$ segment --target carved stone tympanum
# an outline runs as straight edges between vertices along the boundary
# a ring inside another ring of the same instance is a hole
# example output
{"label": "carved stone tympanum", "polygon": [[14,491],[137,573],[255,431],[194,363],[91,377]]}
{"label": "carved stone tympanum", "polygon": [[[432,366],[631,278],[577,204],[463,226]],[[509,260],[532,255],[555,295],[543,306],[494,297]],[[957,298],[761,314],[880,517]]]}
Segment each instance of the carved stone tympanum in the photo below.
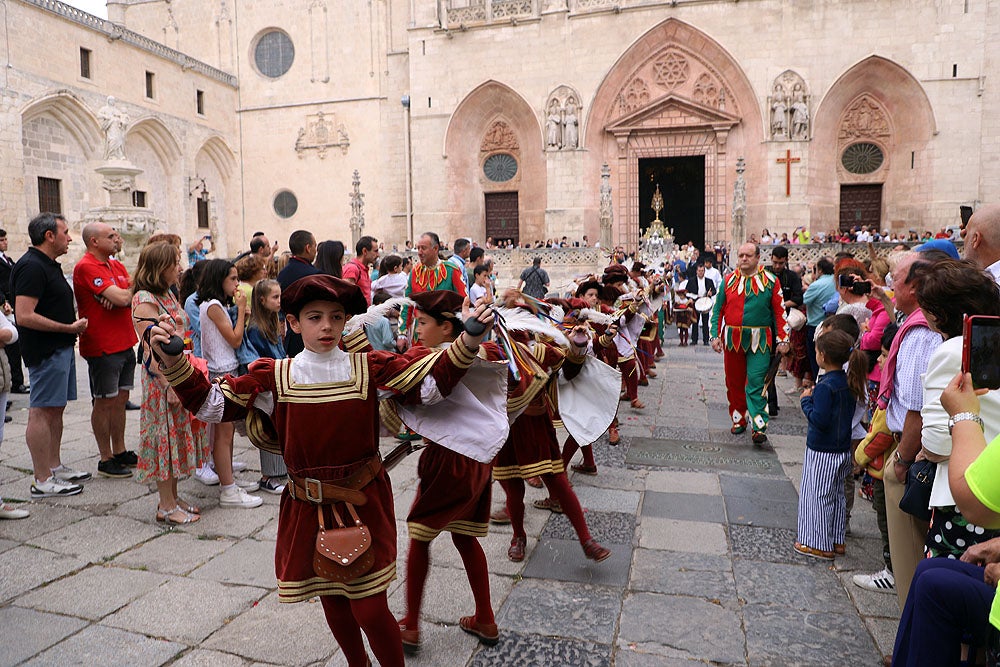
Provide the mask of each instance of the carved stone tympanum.
{"label": "carved stone tympanum", "polygon": [[842,117],[838,137],[842,140],[851,140],[863,138],[873,139],[889,137],[890,133],[890,127],[887,114],[884,108],[875,98],[868,94],[863,94],[850,105]]}
{"label": "carved stone tympanum", "polygon": [[493,122],[486,132],[482,141],[480,149],[483,153],[504,150],[517,150],[519,147],[515,133],[513,131],[507,123],[501,120],[498,120]]}
{"label": "carved stone tympanum", "polygon": [[350,145],[350,141],[345,126],[341,123],[337,124],[335,115],[320,111],[313,115],[307,116],[305,127],[300,128],[295,145],[295,150],[300,158],[304,158],[307,150],[315,150],[321,159],[325,158],[327,149],[338,146],[345,155]]}

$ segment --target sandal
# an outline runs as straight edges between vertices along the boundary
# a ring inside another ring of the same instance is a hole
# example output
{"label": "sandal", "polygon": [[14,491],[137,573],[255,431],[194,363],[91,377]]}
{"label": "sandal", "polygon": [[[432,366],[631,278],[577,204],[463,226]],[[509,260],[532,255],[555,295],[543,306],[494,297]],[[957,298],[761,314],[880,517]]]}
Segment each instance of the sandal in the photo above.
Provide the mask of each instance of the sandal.
{"label": "sandal", "polygon": [[[157,508],[156,517],[156,522],[165,523],[169,525],[183,525],[193,523],[199,521],[201,516],[190,513],[178,506],[167,509]],[[173,517],[179,513],[183,515],[183,519],[179,520]]]}
{"label": "sandal", "polygon": [[399,622],[403,652],[407,655],[414,656],[419,653],[421,646],[420,635],[419,630],[409,629],[405,623]]}
{"label": "sandal", "polygon": [[596,562],[601,562],[610,557],[612,552],[598,543],[594,538],[591,538],[582,545],[585,555],[587,558]]}
{"label": "sandal", "polygon": [[802,555],[823,560],[833,560],[835,555],[834,551],[824,551],[807,546],[795,541],[793,548],[796,552]]}
{"label": "sandal", "polygon": [[520,537],[514,537],[511,542],[508,552],[508,558],[513,562],[521,562],[525,559],[526,538]]}
{"label": "sandal", "polygon": [[179,497],[177,497],[176,500],[178,508],[190,514],[199,515],[201,514],[201,509],[198,507]]}
{"label": "sandal", "polygon": [[462,630],[479,638],[480,643],[489,646],[493,646],[497,644],[499,640],[499,634],[497,625],[495,623],[487,624],[477,622],[474,616],[467,616],[460,619],[459,625]]}
{"label": "sandal", "polygon": [[617,446],[620,442],[620,436],[619,431],[617,426],[612,426],[608,428],[609,439],[608,444],[612,446]]}
{"label": "sandal", "polygon": [[563,511],[559,502],[551,498],[546,498],[544,499],[540,499],[533,501],[533,506],[539,509],[548,510],[552,512],[561,514]]}
{"label": "sandal", "polygon": [[641,410],[646,408],[646,405],[637,398],[636,399],[632,399],[630,404],[633,409]]}
{"label": "sandal", "polygon": [[571,470],[584,475],[596,476],[599,472],[595,464],[594,466],[583,464],[571,464]]}
{"label": "sandal", "polygon": [[539,476],[534,476],[526,479],[527,485],[533,488],[543,488],[543,483]]}

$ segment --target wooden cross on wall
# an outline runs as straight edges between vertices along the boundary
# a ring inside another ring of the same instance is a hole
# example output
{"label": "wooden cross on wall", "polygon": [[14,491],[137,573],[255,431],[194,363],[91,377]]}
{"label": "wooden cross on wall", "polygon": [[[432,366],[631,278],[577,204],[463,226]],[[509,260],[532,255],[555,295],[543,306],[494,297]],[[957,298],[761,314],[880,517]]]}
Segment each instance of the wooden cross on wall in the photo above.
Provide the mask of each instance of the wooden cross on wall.
{"label": "wooden cross on wall", "polygon": [[797,163],[801,161],[799,157],[793,158],[791,157],[790,150],[786,150],[786,156],[783,158],[779,158],[775,161],[780,164],[785,164],[786,168],[786,197],[790,197],[790,185],[791,167],[793,163]]}

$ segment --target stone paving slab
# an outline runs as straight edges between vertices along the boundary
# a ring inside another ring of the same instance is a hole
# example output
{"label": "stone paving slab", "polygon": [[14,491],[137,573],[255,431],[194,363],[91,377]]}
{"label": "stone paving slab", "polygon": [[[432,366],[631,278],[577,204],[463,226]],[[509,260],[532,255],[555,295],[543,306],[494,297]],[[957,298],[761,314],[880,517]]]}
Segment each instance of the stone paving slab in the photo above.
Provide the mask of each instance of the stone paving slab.
{"label": "stone paving slab", "polygon": [[55,580],[81,568],[88,564],[83,560],[28,546],[20,546],[6,552],[0,560],[0,602],[5,602],[47,582]]}
{"label": "stone paving slab", "polygon": [[60,579],[18,598],[15,605],[93,620],[100,619],[159,586],[168,578],[163,575],[116,567],[94,565],[66,578]]}
{"label": "stone paving slab", "polygon": [[645,491],[697,494],[704,495],[721,496],[721,489],[718,476],[712,473],[704,472],[688,472],[669,470],[651,470],[645,478]]}
{"label": "stone paving slab", "polygon": [[131,547],[160,535],[162,530],[155,526],[120,517],[104,516],[93,516],[48,534],[41,538],[29,539],[28,544],[45,548],[96,563],[106,561]]}
{"label": "stone paving slab", "polygon": [[26,663],[26,667],[41,667],[53,665],[100,665],[104,667],[155,667],[168,662],[186,647],[182,644],[148,637],[111,628],[94,625],[38,655],[36,658]]}
{"label": "stone paving slab", "polygon": [[35,538],[55,531],[92,516],[89,512],[38,502],[24,505],[32,515],[29,520],[0,521],[0,538],[12,540],[23,543]]}
{"label": "stone paving slab", "polygon": [[626,459],[628,463],[646,466],[697,468],[715,471],[732,471],[766,473],[776,474],[780,472],[780,464],[772,451],[759,448],[743,448],[736,446],[726,446],[709,442],[695,442],[680,440],[661,440],[649,438],[633,438]]}
{"label": "stone paving slab", "polygon": [[748,604],[765,604],[807,611],[843,613],[849,614],[855,609],[844,592],[844,588],[839,578],[827,567],[754,562],[740,560],[732,564],[739,596]]}
{"label": "stone paving slab", "polygon": [[[725,628],[740,628],[740,618],[738,613],[706,600],[690,597],[661,595],[652,593],[635,593],[624,600],[618,640],[618,647],[633,647],[639,650],[672,658],[693,658],[723,663],[737,663],[744,661],[745,649],[742,632],[720,631]],[[662,610],[671,610],[665,615]]]}
{"label": "stone paving slab", "polygon": [[645,516],[712,523],[725,523],[727,518],[724,503],[722,497],[688,493],[664,493],[647,491],[644,496],[641,515]]}
{"label": "stone paving slab", "polygon": [[705,665],[704,661],[698,660],[667,657],[655,654],[641,652],[629,647],[618,647],[615,652],[614,663],[616,667],[693,667],[697,665]]}
{"label": "stone paving slab", "polygon": [[632,571],[629,586],[630,590],[705,598],[711,600],[735,602],[738,595],[733,575],[733,565],[728,557],[644,549],[635,549]]}
{"label": "stone paving slab", "polygon": [[[641,492],[645,489],[644,479],[645,475],[624,469],[613,467],[599,468],[598,475],[586,475],[570,471],[570,479],[578,495],[583,491],[591,487],[599,489],[612,489],[624,491]],[[577,457],[579,463],[581,457]]]}
{"label": "stone paving slab", "polygon": [[542,636],[535,634],[505,633],[503,642],[494,647],[484,648],[475,654],[470,662],[468,667],[491,667],[497,665],[517,665],[521,667],[551,667],[555,665],[572,665],[576,667],[611,667],[611,646]]}
{"label": "stone paving slab", "polygon": [[245,539],[235,544],[222,553],[191,572],[190,576],[196,579],[204,579],[225,583],[240,584],[262,588],[272,588],[277,585],[274,565],[275,543],[250,539]]}
{"label": "stone paving slab", "polygon": [[763,501],[798,502],[798,495],[793,486],[787,479],[766,478],[720,474],[719,478],[723,495],[728,496],[753,499]]}
{"label": "stone paving slab", "polygon": [[640,547],[651,549],[658,549],[717,555],[727,555],[729,549],[725,531],[722,524],[657,518],[655,517],[643,517],[638,530]]}
{"label": "stone paving slab", "polygon": [[612,555],[600,564],[586,559],[579,543],[575,540],[549,539],[539,541],[535,549],[529,556],[523,574],[524,578],[533,578],[623,587],[627,581],[631,558],[632,544],[604,543],[605,547],[612,551]]}
{"label": "stone paving slab", "polygon": [[267,592],[261,589],[239,586],[227,586],[214,582],[180,578],[172,578],[163,585],[132,602],[114,614],[100,621],[104,625],[190,644],[199,643],[218,629],[229,619],[251,608]]}
{"label": "stone paving slab", "polygon": [[798,500],[787,502],[769,501],[761,502],[754,498],[746,498],[735,496],[725,496],[726,513],[730,524],[738,524],[776,528],[795,529],[797,525],[798,509]]}
{"label": "stone paving slab", "polygon": [[[602,543],[631,544],[634,538],[636,518],[634,513],[586,511],[584,515],[589,529],[594,538]],[[542,534],[543,539],[550,538],[566,540],[577,540],[577,535],[566,514],[554,514],[546,524]]]}
{"label": "stone paving slab", "polygon": [[[233,619],[201,643],[200,647],[238,655],[250,660],[267,663],[293,665],[307,665],[328,660],[337,649],[337,645],[328,628],[322,606],[317,599],[291,604],[279,603],[277,593],[271,593],[252,606],[250,610]],[[281,633],[273,632],[276,627],[284,628]]]}
{"label": "stone paving slab", "polygon": [[212,538],[192,535],[177,530],[173,530],[117,556],[112,562],[116,565],[138,569],[143,568],[150,571],[176,575],[184,575],[204,564],[233,545],[234,541],[228,538]]}
{"label": "stone paving slab", "polygon": [[[431,622],[439,622],[449,624],[457,624],[460,617],[474,613],[475,605],[468,579],[464,569],[433,568],[429,574],[425,586],[421,612],[421,618]],[[509,594],[514,583],[513,578],[490,574],[489,579],[491,600],[494,610],[498,609]],[[405,586],[400,585],[394,592],[389,594],[389,607],[398,619],[406,613]],[[400,562],[400,576],[406,576]]]}
{"label": "stone paving slab", "polygon": [[856,614],[842,614],[825,611],[817,612],[803,611],[771,606],[751,604],[746,606],[743,611],[747,634],[747,651],[750,665],[827,666],[832,656],[843,665],[876,665],[881,658],[865,626]]}
{"label": "stone paving slab", "polygon": [[172,667],[244,667],[247,663],[243,658],[230,654],[220,652],[201,649],[200,648],[188,652],[172,663]]}
{"label": "stone paving slab", "polygon": [[807,561],[818,562],[795,553],[792,548],[796,537],[796,530],[729,524],[729,531],[733,555],[744,559],[779,563],[802,564]]}
{"label": "stone paving slab", "polygon": [[578,483],[579,478],[587,476],[576,474],[574,480],[575,484],[574,490],[584,511],[596,511],[626,513],[634,516],[638,510],[641,494],[637,491],[629,491],[582,485]]}
{"label": "stone paving slab", "polygon": [[0,644],[0,665],[13,665],[28,659],[86,626],[86,621],[17,607],[0,608],[0,627],[5,628],[5,638]]}
{"label": "stone paving slab", "polygon": [[621,589],[603,586],[582,585],[531,579],[526,579],[515,585],[497,616],[498,625],[507,631],[583,640],[610,645],[613,641],[621,609]]}

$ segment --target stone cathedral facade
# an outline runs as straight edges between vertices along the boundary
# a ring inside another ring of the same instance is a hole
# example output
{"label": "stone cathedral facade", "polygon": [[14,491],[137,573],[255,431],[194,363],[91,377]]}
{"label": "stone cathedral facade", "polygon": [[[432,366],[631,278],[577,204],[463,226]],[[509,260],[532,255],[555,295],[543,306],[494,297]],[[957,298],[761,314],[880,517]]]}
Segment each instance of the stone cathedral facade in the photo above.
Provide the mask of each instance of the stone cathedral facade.
{"label": "stone cathedral facade", "polygon": [[[730,241],[732,199],[738,159],[746,164],[747,234],[790,232],[800,225],[820,232],[854,224],[917,232],[959,223],[960,208],[1000,199],[1000,66],[994,45],[1000,32],[997,0],[833,1],[743,0],[111,0],[101,26],[68,19],[56,0],[8,0],[0,5],[8,25],[8,79],[0,112],[3,164],[3,225],[16,228],[36,207],[37,177],[50,168],[64,175],[64,197],[95,201],[102,193],[90,173],[100,135],[93,114],[105,95],[116,95],[133,114],[130,153],[145,171],[146,205],[169,227],[188,238],[197,230],[199,187],[211,194],[214,223],[230,246],[241,246],[256,228],[280,240],[296,228],[313,229],[320,238],[350,239],[352,174],[358,169],[365,203],[365,232],[396,244],[430,228],[447,240],[460,236],[528,241],[565,236],[634,244],[654,214],[649,201],[658,186],[666,203],[661,216],[682,241]],[[42,132],[63,133],[73,160],[37,161],[34,144]],[[95,88],[75,76],[80,48],[92,48],[108,74]],[[62,30],[43,50],[20,26]],[[158,78],[162,95],[154,100],[143,95],[143,71]],[[602,170],[606,164],[612,204],[602,217]],[[196,113],[196,90],[211,110]]]}

